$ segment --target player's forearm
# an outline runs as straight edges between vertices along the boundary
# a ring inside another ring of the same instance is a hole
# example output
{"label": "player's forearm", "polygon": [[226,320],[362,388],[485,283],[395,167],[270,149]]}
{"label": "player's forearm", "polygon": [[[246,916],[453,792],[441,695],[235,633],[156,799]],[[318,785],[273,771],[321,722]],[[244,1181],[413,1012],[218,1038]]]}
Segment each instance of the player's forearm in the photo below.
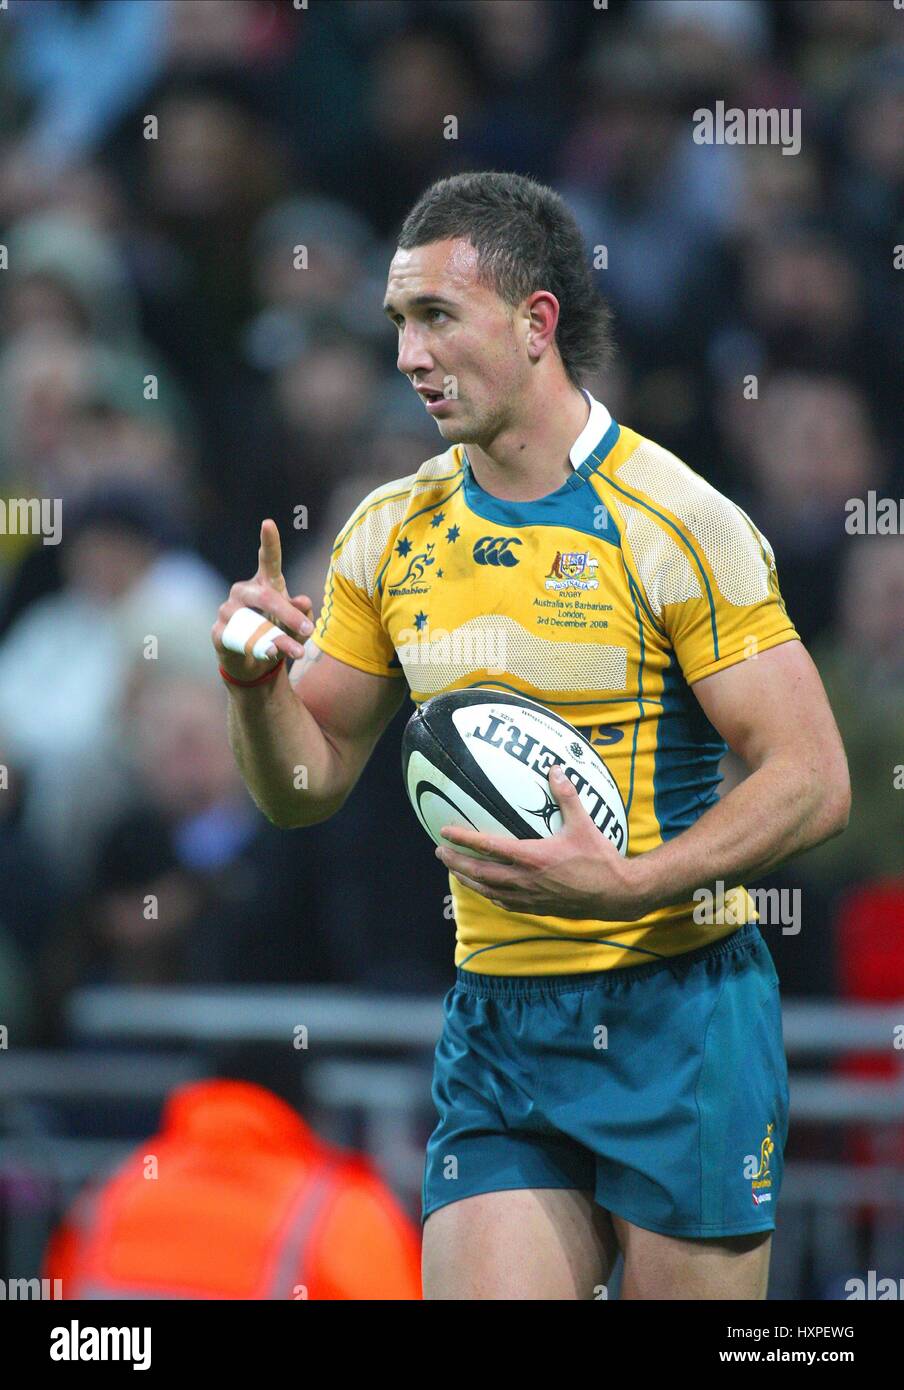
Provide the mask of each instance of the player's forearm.
{"label": "player's forearm", "polygon": [[837,767],[804,766],[797,754],[785,753],[770,758],[684,832],[636,860],[638,895],[647,912],[686,901],[696,890],[722,882],[729,886],[760,876],[786,860],[840,833],[847,823],[850,800],[849,782],[843,752]]}
{"label": "player's forearm", "polygon": [[243,779],[257,805],[273,823],[283,828],[314,824],[329,817],[341,805],[342,799],[336,788],[336,758],[321,728],[291,687],[284,667],[270,683],[246,689],[229,685],[228,731],[230,743]]}

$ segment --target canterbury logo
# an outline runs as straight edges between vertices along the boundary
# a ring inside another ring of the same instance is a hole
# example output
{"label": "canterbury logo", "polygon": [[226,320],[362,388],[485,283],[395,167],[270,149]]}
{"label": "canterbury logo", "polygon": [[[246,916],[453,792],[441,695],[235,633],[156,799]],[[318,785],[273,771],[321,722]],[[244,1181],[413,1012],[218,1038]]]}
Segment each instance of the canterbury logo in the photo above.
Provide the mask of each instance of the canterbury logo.
{"label": "canterbury logo", "polygon": [[513,567],[518,564],[518,557],[508,547],[523,544],[518,537],[499,537],[485,536],[478,539],[474,545],[473,558],[477,564],[507,567]]}

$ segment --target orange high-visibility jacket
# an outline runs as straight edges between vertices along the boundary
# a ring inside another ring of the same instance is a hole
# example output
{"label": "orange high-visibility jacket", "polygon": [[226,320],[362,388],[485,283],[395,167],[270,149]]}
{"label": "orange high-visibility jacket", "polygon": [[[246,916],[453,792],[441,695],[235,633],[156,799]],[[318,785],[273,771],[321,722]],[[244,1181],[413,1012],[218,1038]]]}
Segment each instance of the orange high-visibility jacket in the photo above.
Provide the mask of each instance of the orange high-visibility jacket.
{"label": "orange high-visibility jacket", "polygon": [[179,1087],[166,1102],[161,1132],[143,1144],[99,1190],[82,1193],[50,1240],[42,1274],[62,1281],[63,1298],[350,1299],[420,1300],[420,1242],[416,1227],[366,1161],[320,1140],[289,1106],[261,1087],[237,1081],[212,1080]]}

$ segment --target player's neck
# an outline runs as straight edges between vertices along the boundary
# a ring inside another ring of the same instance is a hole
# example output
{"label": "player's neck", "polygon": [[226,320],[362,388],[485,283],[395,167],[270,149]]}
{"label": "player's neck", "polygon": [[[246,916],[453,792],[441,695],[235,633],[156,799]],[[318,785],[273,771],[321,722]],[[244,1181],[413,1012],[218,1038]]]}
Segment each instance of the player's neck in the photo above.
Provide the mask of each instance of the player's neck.
{"label": "player's neck", "polygon": [[482,489],[501,500],[520,501],[536,500],[557,490],[574,471],[569,456],[571,448],[588,421],[590,410],[586,397],[567,382],[559,396],[550,401],[548,395],[535,403],[534,410],[511,428],[500,433],[486,450],[474,443],[467,443],[466,448],[474,478]]}

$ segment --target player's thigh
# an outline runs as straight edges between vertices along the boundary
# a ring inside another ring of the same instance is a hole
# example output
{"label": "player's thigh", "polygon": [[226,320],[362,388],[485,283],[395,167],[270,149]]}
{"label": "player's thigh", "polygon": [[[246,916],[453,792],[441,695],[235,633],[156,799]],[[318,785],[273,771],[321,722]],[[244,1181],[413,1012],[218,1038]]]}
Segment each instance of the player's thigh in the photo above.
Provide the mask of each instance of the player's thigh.
{"label": "player's thigh", "polygon": [[593,1299],[610,1274],[617,1252],[617,1242],[609,1215],[593,1202],[591,1193],[569,1189],[544,1188],[506,1190],[479,1194],[445,1205],[428,1216],[423,1231],[423,1297],[429,1300],[511,1299]]}
{"label": "player's thigh", "polygon": [[619,1298],[636,1300],[677,1299],[722,1300],[726,1299],[759,1300],[766,1298],[771,1248],[771,1232],[759,1232],[741,1236],[706,1239],[686,1239],[654,1233],[613,1215],[612,1220],[624,1257],[624,1270]]}

